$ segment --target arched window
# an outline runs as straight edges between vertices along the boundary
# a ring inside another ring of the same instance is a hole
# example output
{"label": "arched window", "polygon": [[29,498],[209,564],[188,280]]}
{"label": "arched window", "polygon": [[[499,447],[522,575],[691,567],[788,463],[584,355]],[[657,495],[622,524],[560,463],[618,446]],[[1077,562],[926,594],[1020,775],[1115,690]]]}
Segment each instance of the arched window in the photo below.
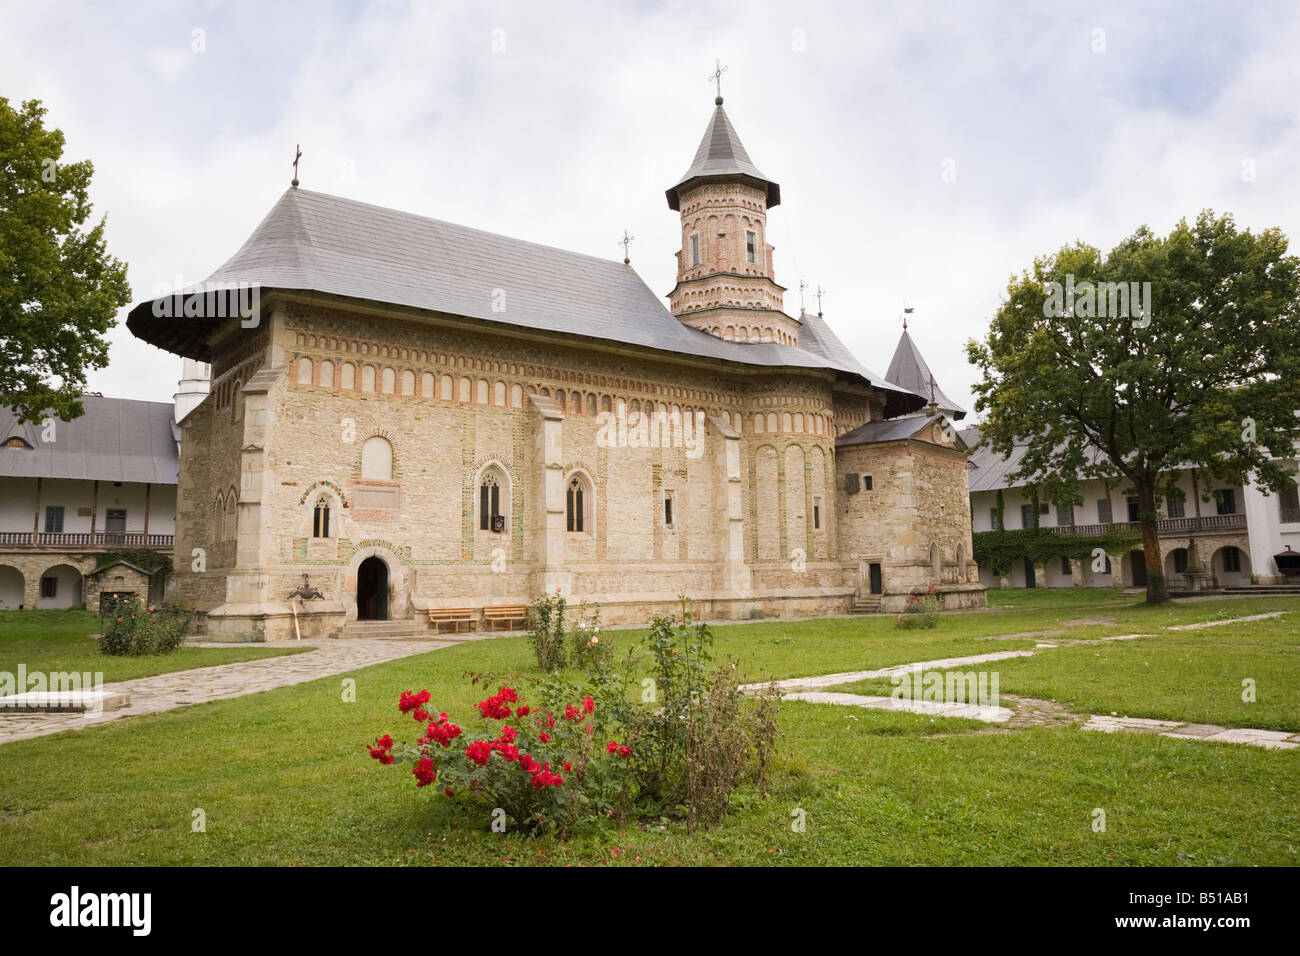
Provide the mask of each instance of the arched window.
{"label": "arched window", "polygon": [[493,530],[493,520],[502,516],[501,508],[502,488],[502,483],[494,470],[488,470],[481,478],[479,488],[479,530]]}
{"label": "arched window", "polygon": [[590,510],[593,502],[590,484],[583,475],[574,475],[568,483],[566,490],[566,528],[568,532],[579,533],[591,532]]}
{"label": "arched window", "polygon": [[387,481],[392,481],[392,470],[393,454],[391,444],[384,438],[380,436],[373,436],[366,441],[362,448],[361,465],[361,476],[362,480]]}
{"label": "arched window", "polygon": [[330,538],[330,499],[326,496],[322,496],[316,501],[313,518],[313,538]]}

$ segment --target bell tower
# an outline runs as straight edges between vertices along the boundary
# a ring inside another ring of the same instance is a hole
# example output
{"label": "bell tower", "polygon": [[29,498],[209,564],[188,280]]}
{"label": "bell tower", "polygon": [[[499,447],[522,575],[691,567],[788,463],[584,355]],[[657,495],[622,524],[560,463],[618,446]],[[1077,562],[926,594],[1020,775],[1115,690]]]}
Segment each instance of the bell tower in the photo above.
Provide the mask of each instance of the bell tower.
{"label": "bell tower", "polygon": [[766,211],[780,203],[780,187],[754,167],[723,107],[723,96],[717,95],[713,113],[689,170],[666,194],[669,208],[681,214],[682,246],[678,254],[677,283],[669,295],[670,309],[684,324],[731,341],[797,345],[800,322],[782,312],[784,288],[774,281],[773,247],[766,242]]}

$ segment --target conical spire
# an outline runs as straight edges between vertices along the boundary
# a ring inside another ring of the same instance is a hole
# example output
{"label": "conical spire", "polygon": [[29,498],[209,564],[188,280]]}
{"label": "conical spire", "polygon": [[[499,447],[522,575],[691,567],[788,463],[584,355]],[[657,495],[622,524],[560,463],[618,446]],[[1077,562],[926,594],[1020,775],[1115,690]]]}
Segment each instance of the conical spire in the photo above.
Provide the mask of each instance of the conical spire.
{"label": "conical spire", "polygon": [[929,400],[940,410],[959,420],[965,416],[965,412],[943,393],[936,383],[932,373],[908,331],[904,330],[886,374],[887,380]]}
{"label": "conical spire", "polygon": [[780,186],[768,179],[754,166],[723,108],[723,98],[719,95],[715,100],[715,111],[710,120],[691,166],[675,186],[666,191],[669,208],[680,211],[680,194],[693,186],[703,182],[740,180],[765,190],[767,194],[767,208],[780,204]]}

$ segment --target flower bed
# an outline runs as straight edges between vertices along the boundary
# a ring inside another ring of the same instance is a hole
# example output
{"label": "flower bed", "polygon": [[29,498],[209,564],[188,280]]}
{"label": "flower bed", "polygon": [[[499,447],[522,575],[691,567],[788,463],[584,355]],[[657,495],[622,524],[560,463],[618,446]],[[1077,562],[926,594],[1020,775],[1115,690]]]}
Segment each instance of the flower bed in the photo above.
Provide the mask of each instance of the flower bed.
{"label": "flower bed", "polygon": [[132,596],[118,601],[103,617],[104,625],[99,640],[100,651],[110,655],[158,655],[172,652],[182,645],[190,630],[194,615],[181,608],[147,606],[138,597]]}
{"label": "flower bed", "polygon": [[[501,683],[492,675],[474,675],[474,683],[498,688],[475,705],[483,730],[468,733],[446,713],[432,711],[430,691],[403,691],[397,707],[423,731],[413,742],[398,743],[387,733],[367,747],[371,756],[384,765],[409,762],[418,788],[436,785],[435,793],[473,806],[480,819],[565,834],[584,821],[599,818],[685,816],[689,828],[715,823],[725,815],[731,793],[742,781],[751,780],[762,790],[763,774],[775,740],[775,693],[764,694],[751,703],[741,700],[733,663],[709,669],[712,636],[706,624],[691,622],[689,605],[684,604],[682,620],[655,618],[644,650],[638,655],[634,647],[618,671],[597,656],[580,681],[554,674],[534,683],[526,694],[519,680]],[[637,663],[648,663],[650,676],[639,679]]]}

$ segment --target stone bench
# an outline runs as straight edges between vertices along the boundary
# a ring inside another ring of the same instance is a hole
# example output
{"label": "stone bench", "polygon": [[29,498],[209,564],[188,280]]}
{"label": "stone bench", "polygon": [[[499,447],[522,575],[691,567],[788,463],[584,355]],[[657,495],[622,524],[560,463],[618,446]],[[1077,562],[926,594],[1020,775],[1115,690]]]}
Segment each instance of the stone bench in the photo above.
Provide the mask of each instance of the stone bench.
{"label": "stone bench", "polygon": [[0,697],[0,715],[8,713],[57,712],[95,712],[115,710],[130,706],[130,697],[129,693],[97,690],[70,690],[30,692]]}

